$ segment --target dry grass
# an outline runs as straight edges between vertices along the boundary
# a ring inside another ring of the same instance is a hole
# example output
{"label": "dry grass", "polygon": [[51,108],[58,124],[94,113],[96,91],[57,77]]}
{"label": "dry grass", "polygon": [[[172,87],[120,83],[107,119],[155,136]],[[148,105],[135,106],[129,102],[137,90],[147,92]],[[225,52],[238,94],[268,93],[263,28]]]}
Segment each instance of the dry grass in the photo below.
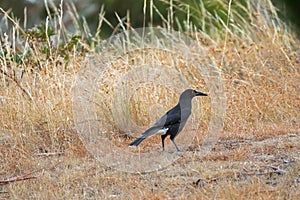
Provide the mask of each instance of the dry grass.
{"label": "dry grass", "polygon": [[[200,33],[194,33],[195,38],[199,38],[207,51],[207,57],[213,58],[220,69],[225,82],[227,105],[223,134],[211,153],[202,158],[195,153],[201,144],[201,138],[194,141],[192,146],[175,162],[163,170],[144,174],[125,173],[103,165],[88,152],[77,134],[73,113],[72,96],[72,88],[76,74],[80,70],[87,51],[92,51],[82,39],[77,43],[71,38],[65,42],[72,48],[63,47],[45,38],[41,41],[31,33],[28,43],[32,50],[29,57],[13,43],[20,38],[13,37],[2,40],[1,53],[7,52],[1,59],[0,116],[0,199],[7,199],[138,199],[294,199],[300,196],[300,162],[299,158],[300,146],[300,102],[299,93],[300,67],[299,42],[291,33],[277,30],[267,24],[262,16],[256,15],[257,19],[253,25],[251,35],[244,38],[228,33],[225,44],[220,38],[212,40]],[[196,70],[187,65],[185,61],[180,62],[180,55],[174,55],[167,52],[146,50],[147,55],[144,60],[140,60],[142,52],[132,52],[131,65],[121,59],[105,72],[111,74],[108,78],[98,83],[99,99],[107,103],[99,109],[106,118],[103,123],[112,134],[112,138],[119,147],[125,148],[131,139],[127,133],[120,132],[111,115],[110,104],[113,100],[109,96],[113,91],[112,82],[119,78],[114,76],[127,71],[132,66],[141,62],[156,65],[162,64],[171,66],[184,72]],[[167,91],[173,91],[176,84],[171,83],[167,88],[150,84],[136,90],[129,105],[131,118],[140,126],[146,126],[155,120],[160,113],[149,114],[149,108],[158,101],[164,106],[152,109],[167,109],[176,103],[177,94],[169,95]],[[210,120],[210,99],[193,101],[202,108],[206,104],[206,110],[202,111],[201,122],[198,126],[204,134]],[[194,76],[187,75],[190,87],[196,87],[206,91],[205,81],[198,74]],[[159,138],[152,138],[141,147],[150,152],[159,143]],[[25,175],[30,179],[11,182],[5,182],[6,178]],[[18,52],[24,53],[20,63],[10,58]],[[19,27],[15,26],[15,31],[20,31]],[[45,48],[50,50],[45,53]]]}

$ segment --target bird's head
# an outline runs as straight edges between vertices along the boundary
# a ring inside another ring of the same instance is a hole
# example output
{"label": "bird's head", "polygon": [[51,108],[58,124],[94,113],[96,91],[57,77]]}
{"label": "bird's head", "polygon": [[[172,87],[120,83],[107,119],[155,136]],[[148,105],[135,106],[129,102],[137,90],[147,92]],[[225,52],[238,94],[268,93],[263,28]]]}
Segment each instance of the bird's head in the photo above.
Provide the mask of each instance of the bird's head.
{"label": "bird's head", "polygon": [[186,90],[181,94],[180,99],[191,99],[196,96],[208,96],[208,95],[199,91],[191,89],[188,89]]}

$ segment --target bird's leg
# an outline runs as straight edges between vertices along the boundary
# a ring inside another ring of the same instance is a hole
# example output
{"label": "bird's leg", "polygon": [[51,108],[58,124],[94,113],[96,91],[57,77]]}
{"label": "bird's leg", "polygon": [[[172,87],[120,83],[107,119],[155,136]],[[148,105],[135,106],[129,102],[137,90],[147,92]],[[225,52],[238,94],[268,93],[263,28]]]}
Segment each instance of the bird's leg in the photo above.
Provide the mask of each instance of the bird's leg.
{"label": "bird's leg", "polygon": [[164,152],[164,139],[165,139],[167,135],[165,134],[166,135],[161,135],[162,143],[162,147]]}
{"label": "bird's leg", "polygon": [[179,151],[180,151],[174,140],[175,139],[171,139],[171,140],[175,146],[178,152]]}

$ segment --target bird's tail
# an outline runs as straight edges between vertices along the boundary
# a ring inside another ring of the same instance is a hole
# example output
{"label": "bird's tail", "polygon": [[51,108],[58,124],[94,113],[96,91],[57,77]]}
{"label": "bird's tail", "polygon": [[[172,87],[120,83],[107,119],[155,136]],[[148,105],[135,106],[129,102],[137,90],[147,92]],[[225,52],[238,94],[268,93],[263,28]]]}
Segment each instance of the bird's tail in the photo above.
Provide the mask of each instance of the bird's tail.
{"label": "bird's tail", "polygon": [[158,132],[161,128],[156,127],[152,127],[150,128],[143,133],[143,135],[131,143],[130,144],[129,146],[138,146],[142,141],[148,137],[152,136],[153,135]]}
{"label": "bird's tail", "polygon": [[146,137],[141,137],[137,139],[131,143],[130,144],[129,146],[138,146],[145,138]]}

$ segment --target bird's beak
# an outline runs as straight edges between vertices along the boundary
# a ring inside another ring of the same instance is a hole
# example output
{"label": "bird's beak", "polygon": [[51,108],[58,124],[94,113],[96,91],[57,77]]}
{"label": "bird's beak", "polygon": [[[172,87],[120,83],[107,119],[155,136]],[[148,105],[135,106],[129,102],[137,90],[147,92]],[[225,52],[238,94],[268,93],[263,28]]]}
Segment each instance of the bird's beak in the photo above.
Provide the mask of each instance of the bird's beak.
{"label": "bird's beak", "polygon": [[196,91],[195,89],[195,96],[208,96],[208,95],[199,91]]}

